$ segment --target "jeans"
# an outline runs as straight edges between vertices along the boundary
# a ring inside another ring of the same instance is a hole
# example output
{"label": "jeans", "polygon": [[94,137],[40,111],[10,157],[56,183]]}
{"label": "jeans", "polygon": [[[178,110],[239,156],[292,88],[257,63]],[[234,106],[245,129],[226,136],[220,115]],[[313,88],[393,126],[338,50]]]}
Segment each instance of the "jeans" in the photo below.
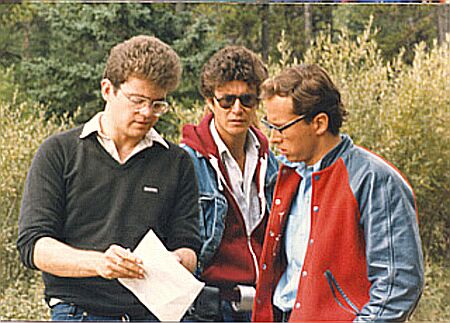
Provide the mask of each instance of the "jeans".
{"label": "jeans", "polygon": [[149,321],[158,322],[159,320],[154,316],[150,312],[147,317],[133,318],[126,314],[122,316],[105,316],[97,315],[89,313],[79,306],[74,304],[64,303],[59,303],[51,308],[51,317],[52,321],[117,321]]}

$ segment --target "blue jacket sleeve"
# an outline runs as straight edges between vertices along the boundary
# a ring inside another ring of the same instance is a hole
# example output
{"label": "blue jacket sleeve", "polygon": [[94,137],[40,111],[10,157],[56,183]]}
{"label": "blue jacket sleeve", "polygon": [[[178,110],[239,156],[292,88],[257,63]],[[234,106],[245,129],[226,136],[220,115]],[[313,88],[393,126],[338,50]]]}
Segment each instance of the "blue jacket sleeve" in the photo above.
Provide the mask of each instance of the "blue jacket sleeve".
{"label": "blue jacket sleeve", "polygon": [[394,171],[390,172],[367,172],[362,182],[359,200],[361,219],[365,235],[368,278],[371,284],[370,293],[370,300],[362,309],[355,321],[403,321],[407,319],[414,309],[422,293],[424,281],[423,272],[423,259],[417,219],[415,200],[412,189],[402,177]]}

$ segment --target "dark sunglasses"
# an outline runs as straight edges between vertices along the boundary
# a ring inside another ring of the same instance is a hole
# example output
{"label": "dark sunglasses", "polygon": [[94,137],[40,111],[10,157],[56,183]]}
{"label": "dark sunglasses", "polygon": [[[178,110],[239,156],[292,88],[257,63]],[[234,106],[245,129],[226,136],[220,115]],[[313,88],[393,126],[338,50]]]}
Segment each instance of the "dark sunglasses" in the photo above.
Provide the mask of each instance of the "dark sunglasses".
{"label": "dark sunglasses", "polygon": [[299,117],[281,126],[276,126],[267,121],[267,117],[262,118],[261,121],[268,129],[269,131],[272,130],[276,130],[280,133],[290,127],[299,122],[305,118],[306,118],[306,115],[300,115]]}
{"label": "dark sunglasses", "polygon": [[259,100],[256,94],[242,94],[239,96],[233,95],[229,95],[227,94],[220,98],[214,97],[216,101],[217,101],[221,108],[226,109],[228,109],[232,107],[235,103],[236,99],[239,99],[240,104],[245,107],[250,108],[252,108],[256,106]]}

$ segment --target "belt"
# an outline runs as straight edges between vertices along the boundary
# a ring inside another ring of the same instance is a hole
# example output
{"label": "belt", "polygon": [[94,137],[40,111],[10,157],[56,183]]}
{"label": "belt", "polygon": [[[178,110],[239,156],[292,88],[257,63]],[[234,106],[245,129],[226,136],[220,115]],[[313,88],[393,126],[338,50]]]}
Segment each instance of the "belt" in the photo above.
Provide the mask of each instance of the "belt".
{"label": "belt", "polygon": [[[69,316],[73,316],[77,314],[82,312],[83,316],[88,316],[89,314],[90,313],[79,306],[73,303],[67,302],[61,299],[53,297],[49,299],[47,303],[50,308],[52,308],[59,304],[68,304],[72,306],[72,309],[70,313],[68,313]],[[146,317],[133,317],[131,318],[129,314],[126,313],[122,315],[98,315],[101,316],[108,317],[116,319],[120,321],[128,322],[132,320],[148,320],[148,318]]]}

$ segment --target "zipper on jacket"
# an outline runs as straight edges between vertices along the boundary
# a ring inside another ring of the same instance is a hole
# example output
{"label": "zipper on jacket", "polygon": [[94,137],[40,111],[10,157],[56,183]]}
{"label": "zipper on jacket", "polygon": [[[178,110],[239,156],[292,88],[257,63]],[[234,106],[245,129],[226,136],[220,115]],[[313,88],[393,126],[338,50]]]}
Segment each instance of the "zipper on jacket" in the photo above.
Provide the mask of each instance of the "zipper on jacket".
{"label": "zipper on jacket", "polygon": [[[226,181],[224,176],[220,170],[218,163],[218,159],[214,156],[210,154],[209,159],[210,163],[213,167],[215,169],[218,180],[219,189],[222,190],[224,186],[228,191],[234,200],[234,202],[240,210],[240,214],[244,226],[244,230],[247,236],[247,244],[251,255],[253,260],[253,264],[255,269],[255,284],[259,277],[259,270],[258,261],[255,253],[251,244],[251,236],[253,232],[260,224],[264,217],[266,205],[264,190],[265,176],[266,171],[267,173],[267,167],[268,159],[266,153],[260,160],[260,182],[258,194],[260,201],[261,212],[261,216],[258,222],[254,227],[251,232],[247,232],[247,226],[244,219],[238,203],[236,202],[237,200],[233,191],[228,185]],[[262,170],[264,170],[264,177],[262,174]],[[263,179],[261,182],[261,177]],[[264,203],[261,201],[264,200]]]}
{"label": "zipper on jacket", "polygon": [[258,261],[256,255],[253,250],[252,246],[251,245],[251,236],[247,235],[247,242],[249,249],[250,252],[253,260],[253,262],[255,269],[255,285],[258,280],[259,276],[259,272]]}

